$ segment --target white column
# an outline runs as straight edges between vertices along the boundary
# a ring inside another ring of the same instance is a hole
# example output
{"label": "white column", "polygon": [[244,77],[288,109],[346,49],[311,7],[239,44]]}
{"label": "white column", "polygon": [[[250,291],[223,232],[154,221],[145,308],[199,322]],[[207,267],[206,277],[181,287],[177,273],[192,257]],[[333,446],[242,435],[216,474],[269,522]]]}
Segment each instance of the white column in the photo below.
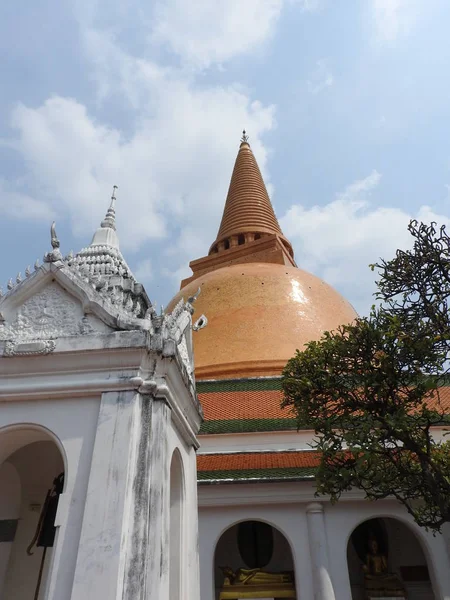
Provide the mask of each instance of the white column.
{"label": "white column", "polygon": [[335,596],[332,583],[330,578],[329,569],[327,542],[323,510],[323,505],[318,502],[314,502],[307,505],[306,509],[309,540],[311,561],[313,574],[314,600],[335,600]]}
{"label": "white column", "polygon": [[[148,504],[148,441],[151,437],[151,403],[134,391],[104,392],[101,402],[80,540],[71,600],[96,600],[100,598],[115,598],[141,600],[145,599],[145,555],[147,538]],[[51,596],[51,600],[60,600],[60,596]]]}
{"label": "white column", "polygon": [[[168,431],[171,421],[171,414],[170,409],[164,400],[154,399],[152,406],[152,429],[150,435],[149,460],[149,510],[148,533],[149,542],[147,552],[147,561],[141,566],[146,570],[147,578],[147,599],[152,600],[169,600],[169,556],[170,548],[169,539],[170,517],[170,457],[168,453]],[[131,596],[129,600],[135,600]]]}

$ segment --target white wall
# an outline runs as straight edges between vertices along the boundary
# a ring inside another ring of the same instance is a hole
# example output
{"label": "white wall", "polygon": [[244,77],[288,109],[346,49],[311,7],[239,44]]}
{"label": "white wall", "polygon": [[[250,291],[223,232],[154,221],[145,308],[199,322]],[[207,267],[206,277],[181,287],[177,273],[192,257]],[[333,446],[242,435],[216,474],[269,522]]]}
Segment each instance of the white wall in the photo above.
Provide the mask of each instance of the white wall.
{"label": "white wall", "polygon": [[[306,508],[309,502],[314,501],[313,491],[308,492],[309,483],[289,484],[252,484],[201,486],[199,516],[201,600],[214,600],[214,578],[213,557],[218,540],[224,531],[241,520],[263,520],[280,529],[290,543],[294,560],[298,600],[309,600],[314,597]],[[381,517],[397,518],[408,530],[408,539],[403,528],[392,527],[394,553],[399,554],[398,546],[405,547],[396,565],[420,564],[420,547],[427,560],[435,600],[450,600],[450,562],[445,539],[440,535],[434,537],[413,523],[400,505],[394,501],[367,502],[361,499],[353,501],[343,499],[336,504],[324,503],[324,513],[330,574],[336,600],[350,600],[351,592],[347,560],[347,543],[350,536],[359,523],[370,518]],[[428,599],[421,586],[411,585],[410,589],[411,599]],[[302,502],[302,488],[305,498]]]}
{"label": "white wall", "polygon": [[182,595],[183,600],[198,599],[200,595],[199,568],[198,535],[198,515],[197,482],[196,451],[192,446],[186,444],[181,433],[177,430],[172,421],[172,426],[167,436],[168,448],[168,459],[171,460],[173,453],[177,451],[182,467],[184,484],[182,513],[184,517],[181,524],[182,550],[180,560],[181,583]]}
{"label": "white wall", "polygon": [[[314,597],[312,585],[311,566],[309,553],[306,517],[304,507],[291,505],[258,505],[258,497],[255,493],[254,504],[231,507],[201,507],[199,512],[201,600],[213,600],[215,593],[214,570],[214,555],[217,544],[221,536],[228,528],[241,521],[248,520],[262,520],[279,529],[290,547],[295,568],[296,587],[298,600],[309,600]],[[222,486],[215,486],[220,496]],[[243,483],[240,488],[246,487]]]}
{"label": "white wall", "polygon": [[[20,477],[15,467],[10,462],[4,462],[0,467],[0,520],[13,520],[18,519],[20,515],[21,491]],[[0,598],[3,598],[4,583],[11,553],[13,542],[6,541],[0,543]]]}
{"label": "white wall", "polygon": [[180,454],[178,450],[173,451],[170,469],[170,494],[169,553],[169,600],[182,600],[182,593],[183,565],[182,557],[184,549],[183,531],[184,511],[184,490],[185,486],[183,468]]}
{"label": "white wall", "polygon": [[[52,439],[58,447],[63,460],[66,474],[65,490],[60,499],[57,518],[58,530],[53,551],[47,559],[47,568],[51,568],[51,573],[42,597],[58,600],[68,600],[72,583],[79,540],[94,438],[97,425],[99,398],[79,398],[72,400],[30,401],[2,403],[0,413],[0,461],[4,460],[28,443]],[[23,499],[21,509],[23,518],[16,536],[23,536],[23,542],[31,540],[30,533],[34,528],[39,514],[29,511],[30,503],[42,501],[42,493],[47,491],[49,482],[42,480],[42,491],[37,480],[31,480],[29,491]],[[23,557],[32,561],[37,560],[41,550],[37,550],[34,557]],[[21,587],[27,585],[26,576],[20,583]],[[35,575],[30,573],[30,581]],[[14,562],[20,561],[17,556]],[[61,555],[65,556],[61,563]]]}
{"label": "white wall", "polygon": [[[21,448],[11,455],[8,460],[16,469],[20,477],[22,497],[20,512],[19,523],[12,549],[3,591],[2,600],[27,600],[34,597],[43,552],[43,548],[33,548],[31,557],[27,554],[26,550],[34,536],[41,511],[48,489],[52,487],[53,479],[63,471],[64,467],[62,457],[55,443],[50,441],[43,441],[32,443]],[[53,548],[49,548],[46,554],[45,564],[40,591],[39,599],[44,599],[45,585],[51,561]]]}

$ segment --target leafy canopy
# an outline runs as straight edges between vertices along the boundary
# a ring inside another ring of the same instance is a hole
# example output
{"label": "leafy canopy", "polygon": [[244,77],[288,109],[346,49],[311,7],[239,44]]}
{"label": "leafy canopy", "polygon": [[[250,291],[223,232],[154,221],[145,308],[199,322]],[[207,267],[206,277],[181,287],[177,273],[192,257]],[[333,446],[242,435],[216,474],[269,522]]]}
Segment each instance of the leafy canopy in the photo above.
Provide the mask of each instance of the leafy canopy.
{"label": "leafy canopy", "polygon": [[450,443],[444,438],[433,435],[433,428],[443,425],[447,419],[441,398],[449,367],[450,339],[450,239],[444,228],[411,221],[408,229],[414,239],[413,249],[405,251],[398,250],[394,259],[372,265],[379,273],[377,297],[380,305],[372,307],[369,317],[361,317],[333,332],[326,332],[320,341],[311,342],[287,363],[283,375],[284,406],[292,407],[299,427],[313,429],[317,435],[311,446],[323,454],[317,474],[317,493],[330,495],[332,501],[338,500],[342,493],[355,487],[364,491],[367,498],[372,500],[394,497],[403,504],[419,525],[438,532],[443,523],[450,521]]}

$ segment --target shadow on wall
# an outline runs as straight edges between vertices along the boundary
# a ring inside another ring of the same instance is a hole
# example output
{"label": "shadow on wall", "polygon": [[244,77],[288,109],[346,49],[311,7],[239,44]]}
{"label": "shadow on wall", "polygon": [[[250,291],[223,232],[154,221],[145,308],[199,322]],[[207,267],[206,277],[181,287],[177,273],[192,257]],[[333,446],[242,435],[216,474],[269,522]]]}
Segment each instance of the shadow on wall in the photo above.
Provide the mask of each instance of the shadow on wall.
{"label": "shadow on wall", "polygon": [[[48,434],[41,430],[16,428],[13,430],[0,432],[0,456],[3,461],[0,465],[0,599],[5,600],[43,600],[51,568],[55,530],[53,526],[58,497],[55,490],[49,494],[53,487],[53,481],[64,472],[64,460],[58,447]],[[62,491],[62,480],[58,490]]]}
{"label": "shadow on wall", "polygon": [[216,546],[214,562],[215,590],[217,600],[224,585],[224,573],[221,567],[228,567],[235,573],[241,569],[250,570],[257,569],[269,574],[268,580],[273,576],[274,582],[282,573],[289,574],[288,578],[294,581],[294,566],[292,554],[289,543],[285,537],[279,530],[267,523],[260,521],[244,521],[232,526],[223,533]]}
{"label": "shadow on wall", "polygon": [[352,593],[352,600],[365,600],[369,589],[376,593],[383,591],[385,595],[398,595],[402,591],[409,600],[435,600],[426,559],[419,540],[411,529],[400,521],[394,518],[376,518],[365,521],[355,528],[348,542],[347,555],[349,574]]}

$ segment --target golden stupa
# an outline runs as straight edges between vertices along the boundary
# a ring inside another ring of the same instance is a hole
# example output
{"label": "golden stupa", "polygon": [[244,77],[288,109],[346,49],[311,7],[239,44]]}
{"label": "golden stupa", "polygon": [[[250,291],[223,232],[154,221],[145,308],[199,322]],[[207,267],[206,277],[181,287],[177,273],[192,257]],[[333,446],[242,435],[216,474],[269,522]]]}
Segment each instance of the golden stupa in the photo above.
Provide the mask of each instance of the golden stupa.
{"label": "golden stupa", "polygon": [[189,263],[194,275],[182,282],[180,291],[169,305],[169,310],[181,297],[188,298],[200,287],[201,293],[195,303],[196,315],[205,314],[208,320],[207,327],[193,334],[196,380],[279,375],[288,359],[307,342],[319,339],[324,331],[336,329],[340,325],[351,322],[356,316],[354,309],[340,294],[318,277],[297,268],[291,244],[283,235],[271,203],[260,171],[245,134],[236,159],[222,219],[217,236],[207,256]]}

